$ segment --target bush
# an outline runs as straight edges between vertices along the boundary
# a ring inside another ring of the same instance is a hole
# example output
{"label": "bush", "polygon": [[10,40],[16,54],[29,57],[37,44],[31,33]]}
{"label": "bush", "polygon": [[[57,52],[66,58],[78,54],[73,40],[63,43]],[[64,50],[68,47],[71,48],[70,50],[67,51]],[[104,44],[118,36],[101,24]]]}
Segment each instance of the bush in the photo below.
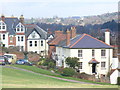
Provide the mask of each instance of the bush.
{"label": "bush", "polygon": [[48,67],[49,68],[55,68],[55,63],[51,62],[49,62]]}
{"label": "bush", "polygon": [[117,80],[117,84],[120,85],[120,77],[118,77]]}
{"label": "bush", "polygon": [[75,73],[74,69],[70,68],[64,68],[61,75],[66,76],[73,76]]}

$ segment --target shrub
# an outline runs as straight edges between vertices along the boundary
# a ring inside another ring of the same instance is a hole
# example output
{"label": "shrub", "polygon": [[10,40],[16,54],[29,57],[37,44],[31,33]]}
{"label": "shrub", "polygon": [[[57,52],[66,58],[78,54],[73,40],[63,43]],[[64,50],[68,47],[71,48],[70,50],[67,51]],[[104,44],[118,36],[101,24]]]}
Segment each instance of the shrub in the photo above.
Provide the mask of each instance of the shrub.
{"label": "shrub", "polygon": [[74,69],[70,68],[64,68],[61,75],[66,76],[73,76],[75,73]]}
{"label": "shrub", "polygon": [[48,67],[49,68],[55,68],[55,63],[51,62],[49,62]]}
{"label": "shrub", "polygon": [[66,61],[65,61],[67,65],[70,65],[68,66],[75,69],[75,67],[79,67],[79,58],[75,57],[70,57],[66,58]]}
{"label": "shrub", "polygon": [[117,80],[117,84],[120,85],[120,77],[118,77]]}

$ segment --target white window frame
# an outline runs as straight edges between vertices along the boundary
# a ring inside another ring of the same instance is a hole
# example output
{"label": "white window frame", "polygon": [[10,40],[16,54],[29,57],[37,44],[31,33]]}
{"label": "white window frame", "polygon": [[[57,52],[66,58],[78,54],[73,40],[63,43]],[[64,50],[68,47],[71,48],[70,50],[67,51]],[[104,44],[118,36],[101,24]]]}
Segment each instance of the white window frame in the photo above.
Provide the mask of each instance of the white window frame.
{"label": "white window frame", "polygon": [[3,36],[3,40],[5,40],[6,35],[4,33]]}
{"label": "white window frame", "polygon": [[80,62],[79,65],[79,69],[81,69],[82,71],[83,67],[83,62]]}
{"label": "white window frame", "polygon": [[25,29],[24,24],[23,26],[20,22],[16,27],[16,32],[19,33],[24,33],[25,31]]}
{"label": "white window frame", "polygon": [[[4,30],[5,32],[6,28],[6,24],[2,21],[0,21],[0,28],[1,26],[0,30]],[[4,27],[4,28],[3,29],[3,27]]]}
{"label": "white window frame", "polygon": [[33,42],[31,41],[29,41],[29,46],[32,47],[33,46]]}
{"label": "white window frame", "polygon": [[83,50],[78,50],[78,57],[82,58],[83,56]]}
{"label": "white window frame", "polygon": [[43,44],[43,40],[41,40],[41,46],[45,46]]}
{"label": "white window frame", "polygon": [[106,63],[107,62],[103,61],[101,63],[101,70],[105,70],[106,68]]}
{"label": "white window frame", "polygon": [[107,50],[103,49],[101,51],[101,57],[106,57],[106,51]]}
{"label": "white window frame", "polygon": [[37,45],[37,41],[35,41],[35,47],[39,46]]}
{"label": "white window frame", "polygon": [[95,55],[95,51],[96,50],[92,49],[92,56],[94,59]]}

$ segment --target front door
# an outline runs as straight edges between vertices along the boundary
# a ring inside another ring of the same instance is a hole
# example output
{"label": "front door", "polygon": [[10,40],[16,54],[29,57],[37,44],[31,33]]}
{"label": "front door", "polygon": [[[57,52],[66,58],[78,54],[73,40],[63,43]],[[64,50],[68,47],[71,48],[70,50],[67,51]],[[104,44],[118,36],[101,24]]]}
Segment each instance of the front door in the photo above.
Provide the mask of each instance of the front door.
{"label": "front door", "polygon": [[93,63],[92,66],[92,73],[95,73],[96,75],[96,63]]}

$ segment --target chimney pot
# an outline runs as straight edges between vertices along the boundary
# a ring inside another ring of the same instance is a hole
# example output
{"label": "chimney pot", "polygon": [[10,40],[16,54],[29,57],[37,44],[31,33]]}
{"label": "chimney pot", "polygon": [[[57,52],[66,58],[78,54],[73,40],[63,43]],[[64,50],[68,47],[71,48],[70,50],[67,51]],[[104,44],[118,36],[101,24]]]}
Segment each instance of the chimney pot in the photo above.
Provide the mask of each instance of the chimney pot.
{"label": "chimney pot", "polygon": [[71,38],[74,38],[76,35],[76,29],[73,25],[73,27],[71,27]]}

